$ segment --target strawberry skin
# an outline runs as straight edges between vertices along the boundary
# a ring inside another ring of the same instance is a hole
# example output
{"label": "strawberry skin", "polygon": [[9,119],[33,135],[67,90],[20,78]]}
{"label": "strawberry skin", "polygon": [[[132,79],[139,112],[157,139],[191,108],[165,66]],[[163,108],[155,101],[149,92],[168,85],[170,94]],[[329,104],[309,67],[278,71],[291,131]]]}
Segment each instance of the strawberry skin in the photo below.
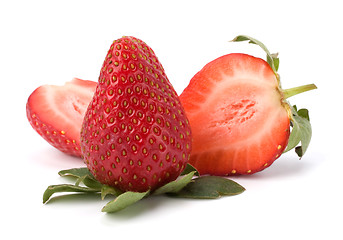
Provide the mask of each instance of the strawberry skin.
{"label": "strawberry skin", "polygon": [[190,163],[198,169],[201,174],[226,175],[251,174],[260,171],[269,166],[282,154],[287,145],[290,133],[290,120],[289,109],[283,99],[282,92],[279,88],[279,84],[275,74],[266,61],[246,54],[228,54],[209,63],[192,78],[189,84],[180,97],[188,117],[192,130],[193,142]]}
{"label": "strawberry skin", "polygon": [[79,133],[80,131],[84,115],[88,105],[92,98],[97,84],[95,82],[74,78],[72,81],[68,82],[63,86],[45,85],[39,87],[29,96],[26,107],[27,117],[31,125],[37,133],[43,137],[46,141],[59,150],[65,153],[76,156],[81,156],[80,139]]}
{"label": "strawberry skin", "polygon": [[101,70],[96,91],[86,112],[81,131],[81,148],[84,160],[89,170],[99,182],[115,187],[123,191],[129,191],[142,192],[155,189],[177,178],[185,167],[189,159],[191,148],[191,130],[183,108],[178,96],[169,81],[162,66],[151,48],[139,39],[132,37],[124,37],[113,42],[107,54]]}

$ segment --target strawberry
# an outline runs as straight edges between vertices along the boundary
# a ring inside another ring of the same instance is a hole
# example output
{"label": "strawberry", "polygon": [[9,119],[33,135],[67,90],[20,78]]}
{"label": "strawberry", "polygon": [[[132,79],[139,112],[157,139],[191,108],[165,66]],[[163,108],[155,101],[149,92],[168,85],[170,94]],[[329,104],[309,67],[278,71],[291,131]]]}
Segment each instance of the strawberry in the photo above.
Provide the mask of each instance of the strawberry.
{"label": "strawberry", "polygon": [[[246,54],[238,53],[229,54],[218,58],[204,66],[191,80],[187,87],[180,96],[181,101],[189,119],[192,131],[193,141],[190,163],[202,174],[225,175],[251,174],[262,170],[271,165],[284,151],[287,146],[287,151],[294,147],[301,141],[303,145],[295,149],[300,157],[305,153],[311,137],[311,128],[308,120],[307,111],[303,109],[298,111],[287,102],[286,98],[299,93],[316,88],[313,84],[287,90],[283,90],[280,85],[280,78],[277,72],[279,60],[276,54],[270,54],[264,45],[255,39],[245,36],[239,36],[233,41],[243,41],[247,40],[262,47],[266,51],[268,62]],[[291,125],[293,130],[290,139],[290,129]]]}
{"label": "strawberry", "polygon": [[143,192],[148,190],[152,191],[165,184],[176,179],[180,174],[187,164],[191,149],[191,131],[183,108],[175,91],[169,81],[160,62],[151,48],[142,41],[133,37],[124,37],[113,42],[105,58],[100,74],[96,91],[87,109],[81,131],[81,148],[84,160],[89,170],[99,182],[112,186],[123,191]]}
{"label": "strawberry", "polygon": [[48,142],[53,146],[63,152],[72,155],[81,156],[80,143],[80,131],[84,114],[90,101],[94,93],[96,86],[95,82],[74,78],[72,81],[68,82],[63,86],[45,85],[39,87],[29,96],[26,107],[27,117],[32,127]]}

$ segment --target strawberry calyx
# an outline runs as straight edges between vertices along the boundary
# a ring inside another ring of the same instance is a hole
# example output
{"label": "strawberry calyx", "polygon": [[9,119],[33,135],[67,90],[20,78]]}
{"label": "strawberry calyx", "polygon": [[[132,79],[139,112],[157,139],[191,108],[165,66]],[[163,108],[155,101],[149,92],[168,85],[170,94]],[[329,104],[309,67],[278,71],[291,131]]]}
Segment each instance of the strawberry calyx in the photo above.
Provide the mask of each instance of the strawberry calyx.
{"label": "strawberry calyx", "polygon": [[273,71],[275,75],[278,82],[278,91],[280,92],[282,104],[287,111],[290,121],[290,125],[292,128],[289,138],[288,144],[284,152],[291,151],[289,150],[295,149],[295,151],[300,158],[304,155],[309,145],[311,138],[312,134],[312,130],[310,122],[309,114],[307,109],[303,109],[297,110],[296,105],[292,106],[286,99],[296,95],[310,90],[317,89],[316,84],[309,84],[284,90],[281,87],[280,75],[278,73],[279,64],[279,60],[278,53],[271,54],[267,47],[263,43],[256,39],[245,35],[240,35],[236,37],[230,42],[236,42],[247,41],[250,43],[255,44],[261,47],[265,51],[266,55],[267,62]]}
{"label": "strawberry calyx", "polygon": [[[284,152],[287,152],[293,149],[295,149],[296,154],[301,158],[303,156],[307,149],[311,140],[312,132],[308,111],[307,109],[303,109],[297,110],[296,105],[292,106],[290,104],[286,99],[288,98],[307,91],[312,90],[317,88],[315,84],[310,84],[292,88],[281,91],[283,92],[284,101],[288,111],[290,117],[292,129],[289,139],[288,144]],[[301,141],[301,145],[299,147],[298,145]]]}
{"label": "strawberry calyx", "polygon": [[245,188],[239,184],[229,179],[216,176],[200,176],[199,172],[191,165],[189,163],[187,166],[177,179],[164,185],[153,191],[148,190],[144,192],[140,192],[128,191],[124,192],[114,187],[103,184],[96,180],[90,171],[86,167],[82,168],[74,168],[60,171],[58,174],[62,177],[70,177],[74,179],[75,184],[68,184],[50,185],[45,191],[43,195],[43,203],[47,203],[49,201],[53,194],[70,192],[74,193],[93,194],[100,194],[102,201],[108,195],[114,196],[114,199],[109,202],[102,208],[102,212],[111,213],[117,212],[133,204],[146,197],[160,195],[164,194],[168,196],[183,198],[206,199],[214,199],[223,196],[230,196],[237,195],[245,191]]}

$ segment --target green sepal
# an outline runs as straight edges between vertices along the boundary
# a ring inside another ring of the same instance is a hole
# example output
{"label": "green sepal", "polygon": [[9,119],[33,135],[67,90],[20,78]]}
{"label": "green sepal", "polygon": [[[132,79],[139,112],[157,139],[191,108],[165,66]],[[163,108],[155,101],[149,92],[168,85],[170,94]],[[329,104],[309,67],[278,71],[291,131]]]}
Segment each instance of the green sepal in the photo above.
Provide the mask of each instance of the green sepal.
{"label": "green sepal", "polygon": [[90,173],[88,169],[88,168],[84,167],[86,168],[75,168],[64,170],[59,171],[58,174],[63,177],[64,176],[70,176],[75,177],[77,178],[82,177],[86,175],[89,175]]}
{"label": "green sepal", "polygon": [[297,110],[298,115],[303,118],[304,118],[308,121],[310,121],[309,114],[308,110],[306,109],[299,109],[301,110]]}
{"label": "green sepal", "polygon": [[[102,210],[104,212],[111,213],[119,211],[150,195],[150,190],[145,192],[133,192],[129,191],[124,193],[110,186],[102,184],[96,180],[87,168],[74,168],[72,169],[64,170],[59,172],[59,175],[63,177],[69,176],[75,178],[75,184],[70,184],[50,185],[45,191],[43,195],[43,203],[46,203],[54,193],[68,192],[85,193],[100,193],[102,200],[108,195],[114,195],[115,199],[106,204]],[[215,198],[226,195],[235,195],[241,193],[245,189],[233,181],[224,178],[211,176],[194,178],[195,175],[199,175],[199,173],[193,166],[188,165],[178,179],[168,183],[154,191],[152,195],[164,194],[181,197],[194,198]],[[79,186],[82,182],[85,186]]]}
{"label": "green sepal", "polygon": [[193,171],[189,173],[171,182],[170,182],[159,188],[154,191],[153,194],[156,195],[167,193],[173,193],[178,192],[182,189],[188,184],[192,181],[193,176],[195,175],[196,171]]}
{"label": "green sepal", "polygon": [[[123,193],[118,196],[107,204],[105,206],[102,210],[102,212],[113,213],[122,210],[131,205],[137,202],[143,198],[148,196],[150,193],[150,191],[142,192],[133,192],[129,191],[124,193]],[[158,195],[168,193],[178,192],[179,191],[187,185],[192,179],[196,171],[194,171],[180,177],[176,180],[168,183],[154,191],[152,195]]]}
{"label": "green sepal", "polygon": [[83,187],[70,184],[62,184],[58,185],[50,185],[45,191],[43,195],[43,203],[46,203],[54,193],[65,192],[69,192],[88,193],[94,193],[99,192],[99,190],[86,187]]}
{"label": "green sepal", "polygon": [[278,57],[278,53],[274,53],[272,54],[271,55],[271,56],[273,60],[272,62],[270,61],[268,63],[268,57],[267,60],[268,64],[270,65],[273,64],[276,71],[277,72],[279,68],[279,63],[280,61]]}
{"label": "green sepal", "polygon": [[73,168],[71,169],[63,170],[58,172],[58,174],[62,177],[66,177],[66,176],[70,177],[74,177],[76,178],[76,182],[75,185],[79,185],[81,183],[85,184],[88,187],[101,190],[102,186],[102,184],[97,181],[87,168]]}
{"label": "green sepal", "polygon": [[189,198],[202,199],[213,199],[218,198],[222,196],[230,196],[237,195],[245,191],[245,188],[233,181],[229,179],[223,177],[213,176],[204,176],[193,179],[191,182],[178,192],[174,193],[168,193],[168,195],[175,197]]}
{"label": "green sepal", "polygon": [[101,192],[101,199],[104,200],[104,198],[108,195],[112,195],[116,197],[123,193],[123,192],[117,189],[107,185],[102,185]]}
{"label": "green sepal", "polygon": [[267,62],[270,66],[277,77],[279,79],[277,72],[279,67],[279,60],[278,55],[277,53],[271,54],[265,45],[261,42],[254,38],[244,35],[240,35],[236,37],[231,41],[234,42],[249,41],[249,43],[255,44],[261,47],[265,52],[267,56]]}
{"label": "green sepal", "polygon": [[183,175],[187,175],[189,173],[194,171],[195,172],[194,175],[196,176],[200,176],[199,172],[198,171],[195,167],[188,163],[186,166],[186,167],[181,174],[181,176]]}
{"label": "green sepal", "polygon": [[[295,148],[295,151],[300,158],[304,155],[308,147],[311,140],[312,135],[312,131],[311,124],[310,124],[308,111],[307,109],[303,109],[297,110],[296,106],[292,106],[294,107],[291,107],[292,114],[291,121],[292,131],[291,131],[289,139],[288,144],[284,152],[287,152],[294,148]],[[298,144],[301,143],[300,147]]]}
{"label": "green sepal", "polygon": [[129,191],[122,194],[113,200],[109,202],[102,208],[102,212],[113,213],[121,210],[137,202],[142,199],[149,194],[150,191],[149,190],[145,192],[133,192]]}

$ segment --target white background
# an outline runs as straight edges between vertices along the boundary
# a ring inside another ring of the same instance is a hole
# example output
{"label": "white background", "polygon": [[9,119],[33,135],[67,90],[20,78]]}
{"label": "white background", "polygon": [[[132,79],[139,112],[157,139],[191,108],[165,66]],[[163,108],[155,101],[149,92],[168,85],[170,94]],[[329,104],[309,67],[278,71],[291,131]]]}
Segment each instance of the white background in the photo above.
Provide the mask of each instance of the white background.
{"label": "white background", "polygon": [[[0,1],[0,19],[1,141],[1,194],[0,214],[2,222],[0,234],[8,239],[49,239],[68,238],[89,239],[93,237],[117,239],[133,239],[137,237],[157,239],[195,238],[250,239],[340,239],[343,213],[342,180],[343,161],[341,153],[342,147],[342,59],[343,53],[342,6],[340,1],[251,1],[100,1]],[[101,201],[98,196],[76,196],[56,199],[45,205],[42,204],[42,195],[47,186],[65,182],[56,174],[59,170],[83,166],[82,160],[64,155],[50,146],[32,129],[27,120],[25,109],[27,98],[34,89],[43,84],[61,85],[75,77],[96,81],[104,58],[112,41],[124,35],[133,35],[143,40],[152,47],[162,63],[171,82],[179,94],[186,87],[191,77],[208,62],[222,55],[232,52],[243,52],[264,58],[264,54],[258,47],[245,43],[233,43],[227,42],[240,34],[250,35],[264,42],[271,52],[280,52],[280,73],[284,89],[314,82],[319,89],[291,98],[291,103],[309,109],[313,130],[313,138],[307,153],[300,162],[293,151],[283,155],[269,168],[255,175],[232,178],[245,187],[246,191],[238,196],[221,198],[217,200],[197,200],[175,199],[162,196],[146,199],[127,209],[115,214],[102,214],[101,209],[111,198]]]}

